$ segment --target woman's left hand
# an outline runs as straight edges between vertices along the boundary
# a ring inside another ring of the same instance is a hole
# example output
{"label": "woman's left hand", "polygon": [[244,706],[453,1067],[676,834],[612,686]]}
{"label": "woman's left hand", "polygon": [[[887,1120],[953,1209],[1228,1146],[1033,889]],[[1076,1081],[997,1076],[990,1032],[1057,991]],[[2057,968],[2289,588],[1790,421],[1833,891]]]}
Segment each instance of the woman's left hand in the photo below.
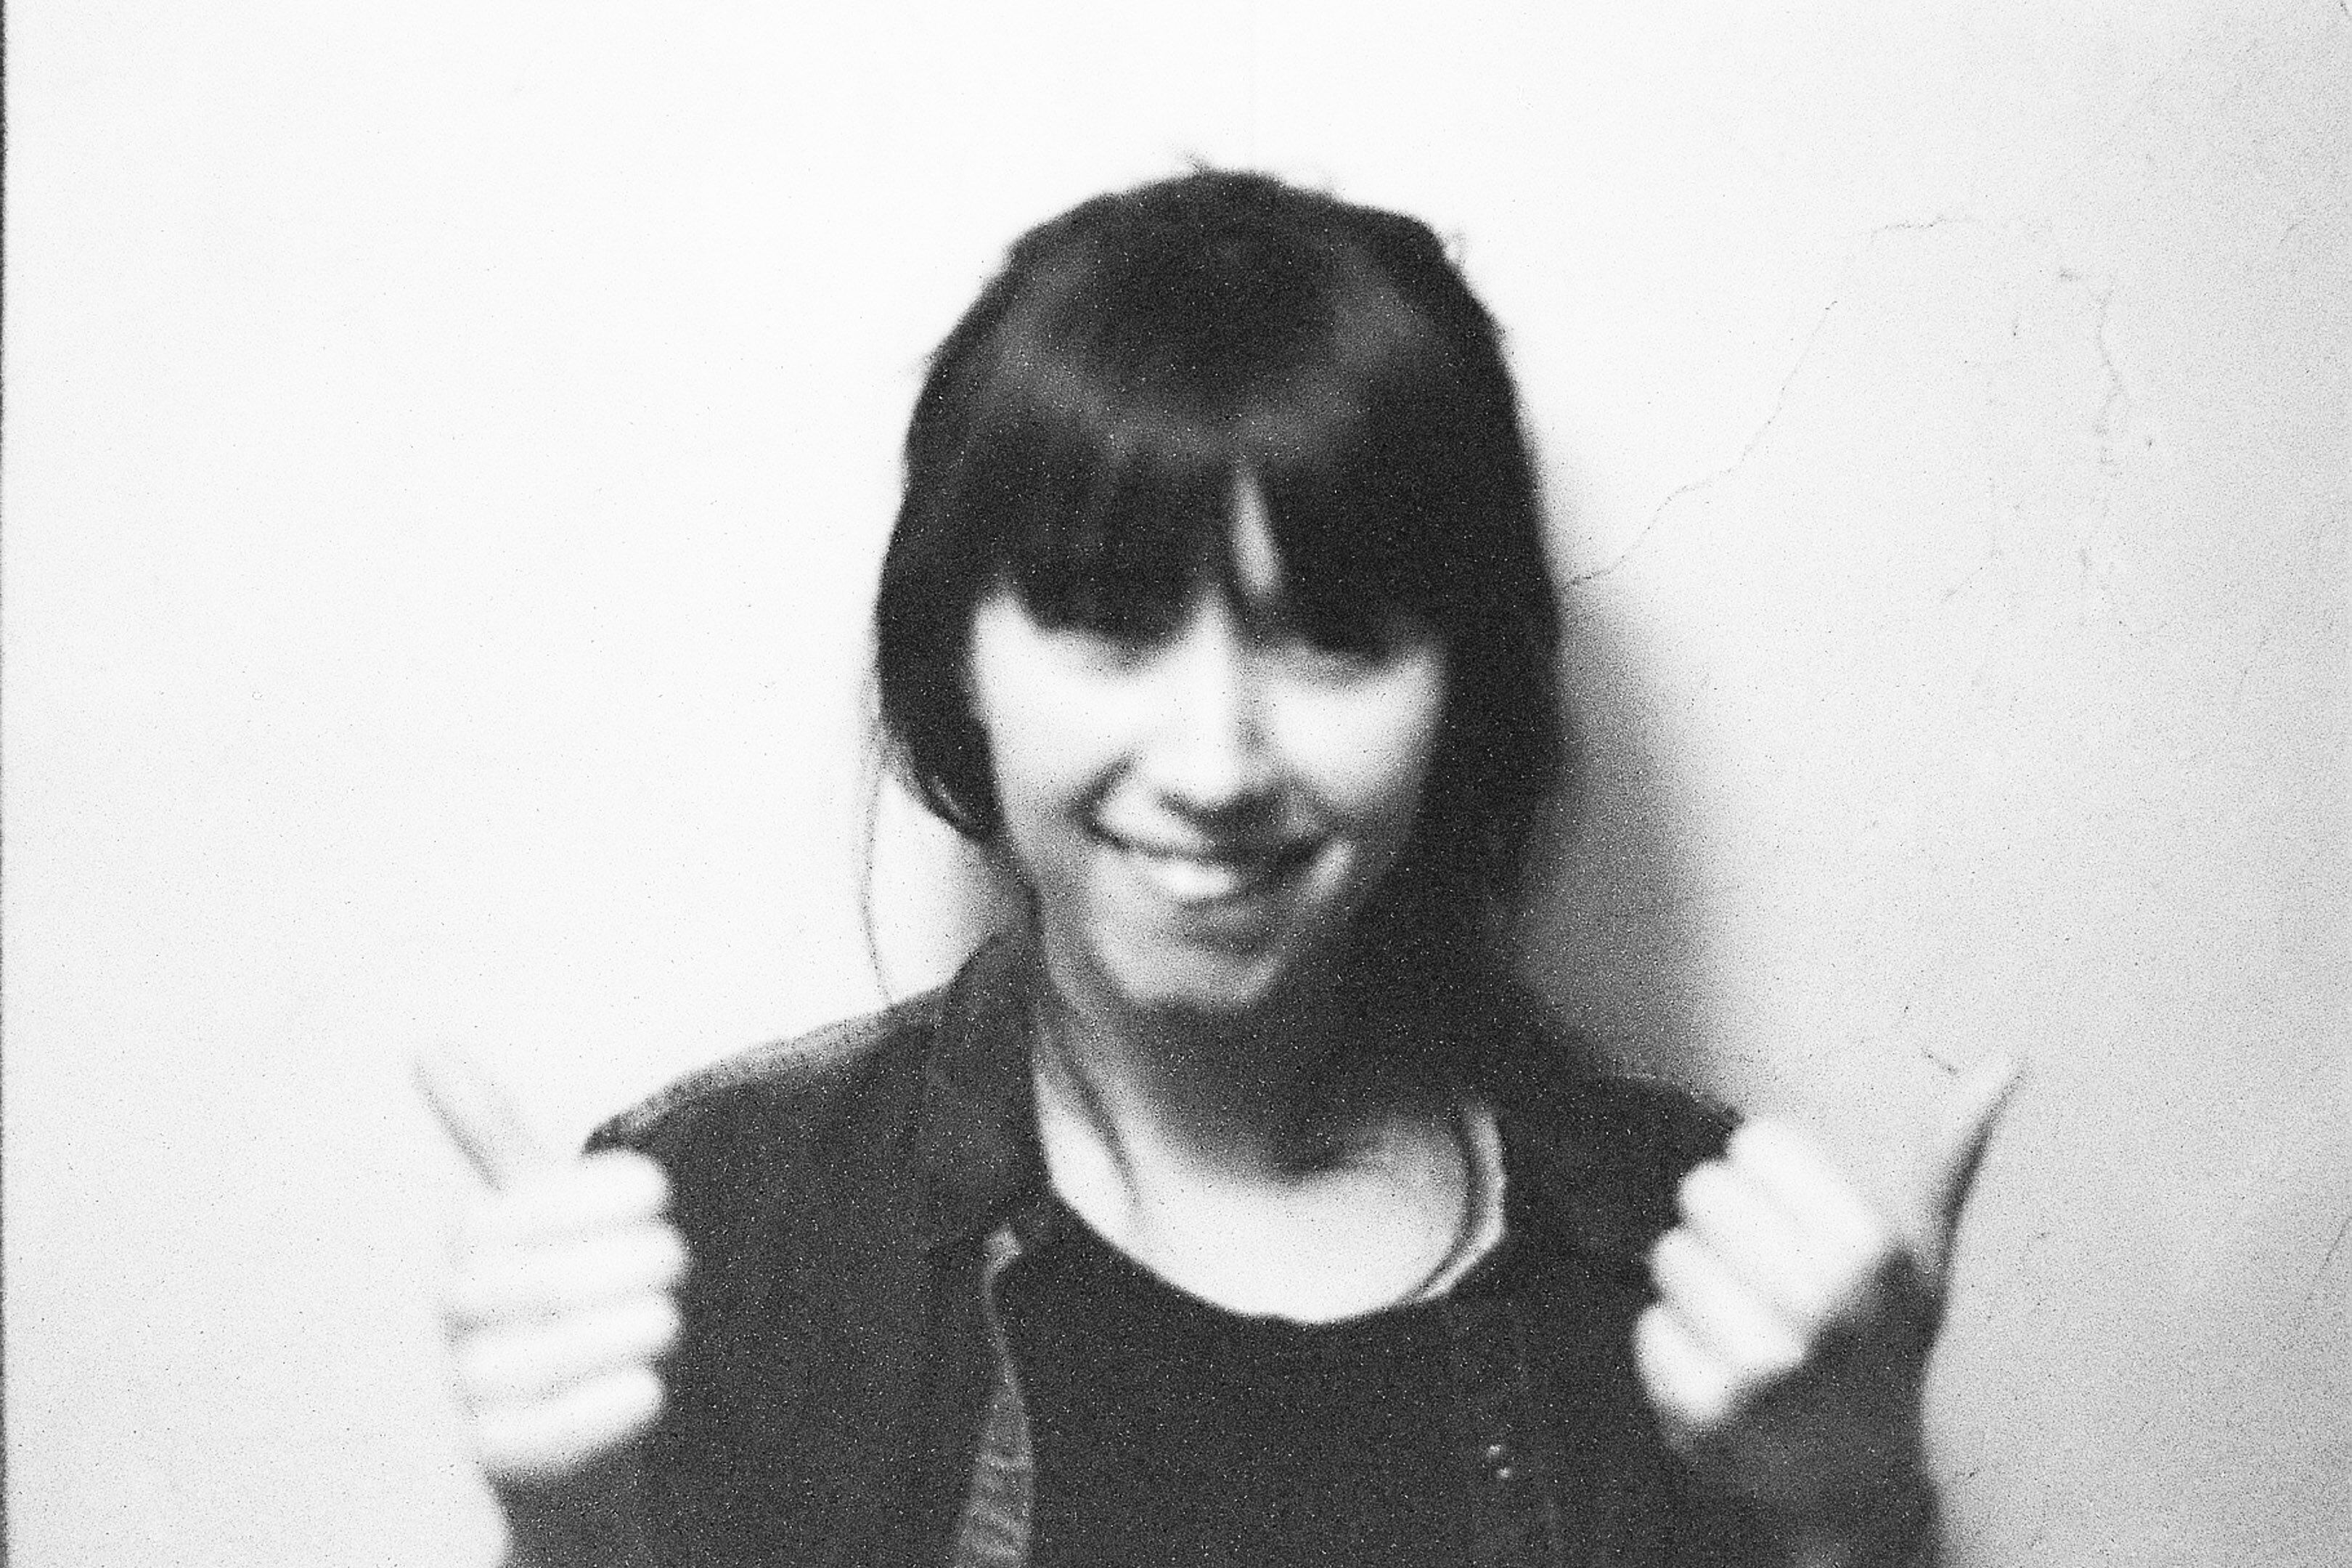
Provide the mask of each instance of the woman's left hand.
{"label": "woman's left hand", "polygon": [[1921,1442],[1922,1386],[1942,1312],[1946,1260],[1979,1159],[2016,1076],[2012,1063],[1971,1082],[1934,1158],[1920,1214],[1908,1226],[1890,1226],[1813,1142],[1785,1123],[1752,1121],[1735,1132],[1722,1157],[1692,1170],[1680,1189],[1682,1220],[1654,1249],[1651,1267],[1660,1295],[1636,1324],[1637,1364],[1668,1438],[1706,1480],[1760,1502],[1808,1568],[1855,1568],[1908,1563],[1933,1540],[1935,1507]]}

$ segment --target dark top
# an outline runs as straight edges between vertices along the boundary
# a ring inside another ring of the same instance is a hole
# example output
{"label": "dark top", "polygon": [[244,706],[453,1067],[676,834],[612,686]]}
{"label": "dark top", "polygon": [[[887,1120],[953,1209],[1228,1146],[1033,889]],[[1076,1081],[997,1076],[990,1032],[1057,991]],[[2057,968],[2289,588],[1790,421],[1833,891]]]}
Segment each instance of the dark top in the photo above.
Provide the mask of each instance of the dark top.
{"label": "dark top", "polygon": [[1125,1257],[1073,1217],[1065,1240],[1004,1294],[1005,1319],[1033,1427],[1038,1489],[1030,1560],[1035,1568],[1452,1568],[1462,1561],[1479,1474],[1457,1462],[1451,1419],[1459,1401],[1442,1311],[1433,1304],[1408,1306],[1339,1323],[1307,1325],[1227,1312],[1187,1294]]}
{"label": "dark top", "polygon": [[[683,1339],[665,1368],[669,1401],[646,1449],[647,1532],[666,1563],[801,1568],[1034,1563],[1031,1550],[1055,1551],[1062,1444],[1024,1406],[998,1334],[1029,1287],[1066,1241],[1036,1146],[1026,1003],[1039,979],[1029,943],[1005,939],[982,949],[950,984],[876,1015],[705,1068],[599,1130],[591,1147],[635,1147],[665,1165],[694,1268],[681,1292]],[[1431,1308],[1444,1346],[1450,1413],[1436,1441],[1468,1501],[1456,1562],[1483,1565],[1727,1568],[1777,1562],[1750,1515],[1699,1490],[1660,1439],[1632,1366],[1633,1322],[1648,1298],[1646,1251],[1671,1223],[1681,1173],[1719,1151],[1729,1123],[1675,1089],[1584,1073],[1530,1037],[1490,1081],[1506,1166],[1506,1236],[1495,1252]],[[1014,1477],[1015,1531],[975,1538],[971,1505],[1007,1456],[1040,1464],[1033,1510],[1026,1474]]]}

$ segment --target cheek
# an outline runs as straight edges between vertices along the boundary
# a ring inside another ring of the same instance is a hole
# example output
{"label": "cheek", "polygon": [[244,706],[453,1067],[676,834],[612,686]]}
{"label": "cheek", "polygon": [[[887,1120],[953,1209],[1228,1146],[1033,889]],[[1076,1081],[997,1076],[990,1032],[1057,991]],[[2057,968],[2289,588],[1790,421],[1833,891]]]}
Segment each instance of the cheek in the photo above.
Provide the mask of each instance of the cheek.
{"label": "cheek", "polygon": [[1320,795],[1338,810],[1370,827],[1384,827],[1401,834],[1416,816],[1444,721],[1443,681],[1434,678],[1406,680],[1328,705],[1301,721],[1301,750]]}
{"label": "cheek", "polygon": [[1391,744],[1381,758],[1381,789],[1390,811],[1407,829],[1418,816],[1432,768],[1443,719],[1443,703],[1433,698],[1424,708],[1416,708],[1409,721],[1393,731]]}
{"label": "cheek", "polygon": [[983,727],[989,763],[1006,816],[1036,816],[1068,807],[1098,787],[1120,752],[1116,729],[1075,695],[1041,685],[1023,702],[1002,709]]}
{"label": "cheek", "polygon": [[965,676],[966,699],[980,736],[1006,835],[1017,840],[1024,827],[1049,816],[1075,787],[1087,764],[1083,704],[1075,700],[1070,676],[1048,638],[1031,623],[1008,593],[984,599],[975,613]]}
{"label": "cheek", "polygon": [[1056,816],[1070,786],[1055,765],[1056,751],[1017,716],[1002,716],[985,727],[988,761],[1007,845],[1025,862],[1030,857],[1038,826]]}
{"label": "cheek", "polygon": [[988,764],[998,806],[998,827],[987,847],[1002,870],[1030,889],[1054,886],[1063,879],[1057,870],[1074,858],[1061,826],[1069,820],[1066,806],[1066,793],[1058,780],[1036,771],[1040,750],[1014,726],[1000,724],[987,731]]}
{"label": "cheek", "polygon": [[1097,723],[1081,703],[1059,700],[1042,691],[1027,701],[1003,706],[985,730],[987,754],[998,807],[999,829],[992,848],[1004,869],[1033,891],[1066,888],[1082,876],[1095,845],[1087,828],[1115,771],[1109,760],[1115,753]]}

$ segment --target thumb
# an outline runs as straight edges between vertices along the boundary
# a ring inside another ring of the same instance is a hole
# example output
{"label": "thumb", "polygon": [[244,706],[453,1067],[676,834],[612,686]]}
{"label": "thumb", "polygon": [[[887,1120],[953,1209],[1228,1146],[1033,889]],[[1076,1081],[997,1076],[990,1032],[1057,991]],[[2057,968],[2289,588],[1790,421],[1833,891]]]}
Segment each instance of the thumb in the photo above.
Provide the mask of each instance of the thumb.
{"label": "thumb", "polygon": [[1930,1143],[1924,1191],[1926,1208],[1921,1227],[1922,1262],[1929,1277],[1940,1289],[1959,1223],[1985,1151],[2023,1071],[2021,1061],[2001,1055],[1969,1073],[1940,1118],[1940,1129]]}
{"label": "thumb", "polygon": [[459,1047],[448,1047],[418,1052],[412,1064],[419,1093],[448,1137],[488,1186],[505,1188],[551,1158],[538,1138],[531,1132],[505,1088]]}

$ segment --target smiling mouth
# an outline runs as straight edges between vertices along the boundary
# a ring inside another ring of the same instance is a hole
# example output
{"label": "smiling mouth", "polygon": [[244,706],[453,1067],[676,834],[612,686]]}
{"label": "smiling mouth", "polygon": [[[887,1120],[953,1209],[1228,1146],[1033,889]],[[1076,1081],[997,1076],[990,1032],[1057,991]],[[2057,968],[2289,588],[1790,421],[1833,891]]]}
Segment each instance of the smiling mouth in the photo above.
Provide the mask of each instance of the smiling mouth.
{"label": "smiling mouth", "polygon": [[1205,851],[1165,848],[1107,835],[1106,838],[1157,889],[1174,903],[1188,907],[1211,905],[1244,898],[1276,884],[1307,862],[1316,848],[1316,840],[1305,839],[1276,844],[1223,847]]}

